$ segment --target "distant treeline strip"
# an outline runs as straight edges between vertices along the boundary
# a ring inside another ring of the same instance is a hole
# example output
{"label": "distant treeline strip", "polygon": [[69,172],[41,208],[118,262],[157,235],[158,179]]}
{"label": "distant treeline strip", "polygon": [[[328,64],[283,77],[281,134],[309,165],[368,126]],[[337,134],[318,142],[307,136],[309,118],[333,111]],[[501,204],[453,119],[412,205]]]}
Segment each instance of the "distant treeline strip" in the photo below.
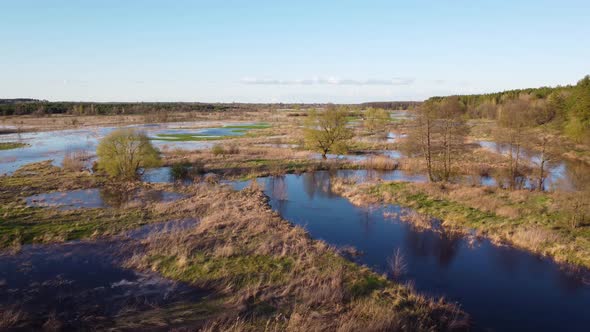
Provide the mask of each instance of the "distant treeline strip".
{"label": "distant treeline strip", "polygon": [[13,99],[9,100],[0,100],[0,115],[40,115],[60,114],[83,115],[103,115],[126,114],[138,114],[179,111],[179,112],[198,111],[223,111],[232,108],[240,108],[240,105],[222,104],[192,103],[103,103],[81,102],[54,102],[20,99]]}
{"label": "distant treeline strip", "polygon": [[[143,114],[166,112],[205,112],[250,110],[251,111],[263,109],[289,109],[322,108],[328,104],[288,104],[284,103],[264,104],[234,103],[213,103],[169,102],[124,103],[70,102],[54,102],[24,98],[16,99],[0,99],[0,115],[6,116],[15,115],[36,115],[40,116],[54,114],[85,115]],[[374,102],[357,105],[345,105],[355,108],[365,108],[370,107],[388,109],[405,109],[415,106],[421,103],[409,101],[411,102]]]}
{"label": "distant treeline strip", "polygon": [[387,101],[383,102],[369,102],[359,105],[364,108],[370,108],[368,107],[376,108],[392,110],[406,110],[420,105],[423,102],[413,101]]}

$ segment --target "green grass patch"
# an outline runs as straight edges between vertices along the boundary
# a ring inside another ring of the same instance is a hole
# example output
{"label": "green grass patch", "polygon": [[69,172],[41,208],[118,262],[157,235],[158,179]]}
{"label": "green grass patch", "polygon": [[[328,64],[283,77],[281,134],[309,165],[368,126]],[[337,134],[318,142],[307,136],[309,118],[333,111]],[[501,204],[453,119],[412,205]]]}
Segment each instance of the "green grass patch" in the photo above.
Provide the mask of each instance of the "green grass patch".
{"label": "green grass patch", "polygon": [[288,273],[291,269],[293,262],[291,258],[285,257],[276,257],[265,255],[238,255],[227,257],[216,257],[212,255],[199,252],[194,254],[188,262],[179,263],[178,257],[172,256],[155,256],[151,257],[151,262],[152,266],[157,266],[159,271],[164,275],[171,278],[199,285],[207,285],[229,281],[238,288],[242,288],[259,282],[262,280],[276,284],[286,281]]}
{"label": "green grass patch", "polygon": [[381,276],[374,274],[361,275],[361,277],[357,280],[356,280],[349,285],[351,294],[355,297],[359,297],[366,296],[376,290],[382,289],[388,286],[389,284],[388,280]]}
{"label": "green grass patch", "polygon": [[29,144],[16,142],[0,142],[0,150],[8,150],[26,147],[30,145]]}
{"label": "green grass patch", "polygon": [[149,218],[145,212],[138,208],[125,210],[103,209],[86,209],[62,211],[44,208],[33,208],[17,204],[10,204],[0,207],[0,247],[6,247],[21,244],[67,241],[107,234],[114,234],[143,225],[149,222]]}
{"label": "green grass patch", "polygon": [[138,207],[61,210],[58,208],[28,207],[25,202],[25,198],[32,195],[50,192],[80,189],[100,188],[107,185],[107,179],[99,174],[91,174],[87,172],[70,172],[52,165],[50,161],[27,164],[8,176],[0,176],[0,247],[14,246],[18,244],[60,242],[92,237],[119,233],[124,230],[135,228],[148,223],[160,221],[170,216],[162,216],[148,209]]}
{"label": "green grass patch", "polygon": [[[152,140],[168,141],[174,142],[197,141],[210,141],[223,140],[238,137],[243,135],[213,135],[201,134],[180,133],[176,134],[157,134],[156,138],[152,138]],[[246,133],[252,130],[259,129],[266,129],[272,127],[266,123],[257,123],[259,124],[243,125],[232,125],[220,127],[215,128],[227,129],[231,129],[231,133]]]}
{"label": "green grass patch", "polygon": [[213,141],[227,139],[236,136],[214,136],[194,134],[157,134],[155,138],[150,138],[153,140],[168,141],[175,142],[198,141]]}

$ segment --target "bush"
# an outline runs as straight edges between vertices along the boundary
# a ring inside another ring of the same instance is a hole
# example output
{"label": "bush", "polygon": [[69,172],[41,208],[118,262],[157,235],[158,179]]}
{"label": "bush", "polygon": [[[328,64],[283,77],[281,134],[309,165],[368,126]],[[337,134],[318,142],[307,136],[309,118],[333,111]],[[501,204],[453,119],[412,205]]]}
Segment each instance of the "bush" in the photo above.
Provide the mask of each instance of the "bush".
{"label": "bush", "polygon": [[213,146],[211,150],[214,155],[216,156],[225,154],[225,151],[222,145],[218,144],[217,144]]}
{"label": "bush", "polygon": [[122,179],[129,180],[137,178],[139,171],[144,168],[155,167],[160,165],[159,151],[153,147],[149,139],[145,134],[132,129],[120,129],[113,132],[101,140],[97,148],[98,162],[98,169],[107,173],[112,177]]}
{"label": "bush", "polygon": [[172,177],[176,180],[189,179],[194,179],[203,173],[204,169],[202,165],[197,163],[181,162],[183,163],[175,164],[171,168],[171,173]]}

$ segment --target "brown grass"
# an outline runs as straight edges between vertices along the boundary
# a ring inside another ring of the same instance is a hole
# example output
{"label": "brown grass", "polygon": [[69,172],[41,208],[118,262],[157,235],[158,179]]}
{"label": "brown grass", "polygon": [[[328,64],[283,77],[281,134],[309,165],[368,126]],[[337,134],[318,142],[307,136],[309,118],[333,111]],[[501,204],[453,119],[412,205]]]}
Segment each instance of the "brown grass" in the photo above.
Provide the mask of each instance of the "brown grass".
{"label": "brown grass", "polygon": [[542,252],[544,248],[548,245],[558,241],[559,237],[558,235],[545,229],[538,227],[531,226],[527,227],[520,227],[515,230],[510,236],[510,241],[516,245],[520,247],[526,247],[530,248],[533,252]]}
{"label": "brown grass", "polygon": [[[209,320],[204,331],[285,331],[322,331],[326,330],[355,331],[405,330],[410,331],[451,329],[459,321],[464,322],[464,316],[454,306],[420,296],[409,288],[399,285],[345,260],[332,248],[322,242],[311,239],[303,228],[291,226],[270,209],[256,184],[252,184],[250,188],[238,192],[207,185],[194,186],[194,197],[161,208],[171,216],[192,211],[201,221],[194,229],[152,236],[144,242],[145,249],[127,263],[131,267],[160,271],[164,275],[186,281],[198,286],[213,289],[224,301],[225,310],[217,319]],[[157,257],[172,257],[171,262]]]}
{"label": "brown grass", "polygon": [[62,164],[63,169],[74,172],[82,171],[86,166],[86,162],[90,159],[90,155],[85,151],[80,150],[78,151],[68,151],[65,155]]}
{"label": "brown grass", "polygon": [[0,309],[0,330],[7,330],[11,328],[15,327],[20,320],[24,319],[24,313],[20,310],[16,308],[13,307],[9,308],[4,308]]}
{"label": "brown grass", "polygon": [[362,164],[366,169],[383,170],[393,170],[397,169],[399,165],[396,160],[385,156],[377,155],[379,156],[374,156],[367,159]]}

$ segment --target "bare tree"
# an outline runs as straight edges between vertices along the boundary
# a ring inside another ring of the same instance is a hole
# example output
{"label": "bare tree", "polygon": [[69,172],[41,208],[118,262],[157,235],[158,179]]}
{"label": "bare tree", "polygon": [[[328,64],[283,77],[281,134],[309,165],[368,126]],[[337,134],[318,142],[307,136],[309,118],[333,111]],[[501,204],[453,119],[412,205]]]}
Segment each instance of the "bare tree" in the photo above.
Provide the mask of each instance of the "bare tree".
{"label": "bare tree", "polygon": [[463,106],[457,98],[451,98],[442,102],[432,101],[428,101],[419,108],[408,135],[408,146],[412,153],[422,156],[425,161],[430,182],[450,180],[453,168],[458,156],[464,147],[464,139],[468,129],[462,117]]}
{"label": "bare tree", "polygon": [[440,104],[438,108],[438,115],[436,131],[438,138],[438,156],[440,167],[438,171],[438,177],[444,181],[448,181],[452,174],[453,164],[459,154],[464,146],[464,138],[468,131],[468,129],[462,116],[463,107],[458,98],[449,98]]}
{"label": "bare tree", "polygon": [[529,104],[524,96],[517,99],[506,102],[499,111],[499,115],[498,122],[500,126],[496,133],[496,138],[497,142],[506,144],[508,148],[509,163],[508,168],[510,189],[517,189],[521,184],[517,181],[520,175],[520,160],[522,149],[523,138],[524,138],[523,132],[530,120],[528,117],[529,111]]}
{"label": "bare tree", "polygon": [[539,147],[540,151],[538,158],[536,158],[535,162],[538,168],[537,185],[537,191],[543,191],[544,189],[546,175],[546,164],[551,160],[550,155],[548,150],[549,146],[549,135],[544,134],[539,137],[534,136],[535,144]]}
{"label": "bare tree", "polygon": [[428,176],[430,181],[434,181],[434,177],[432,168],[432,156],[433,136],[435,120],[435,103],[427,100],[421,107],[416,110],[416,116],[411,127],[408,135],[407,146],[411,152],[421,155],[424,159],[426,164]]}

